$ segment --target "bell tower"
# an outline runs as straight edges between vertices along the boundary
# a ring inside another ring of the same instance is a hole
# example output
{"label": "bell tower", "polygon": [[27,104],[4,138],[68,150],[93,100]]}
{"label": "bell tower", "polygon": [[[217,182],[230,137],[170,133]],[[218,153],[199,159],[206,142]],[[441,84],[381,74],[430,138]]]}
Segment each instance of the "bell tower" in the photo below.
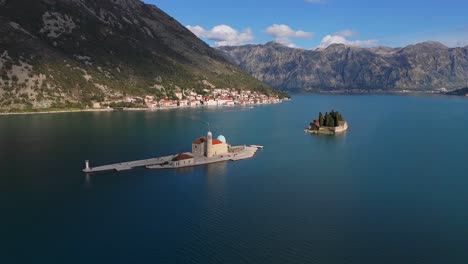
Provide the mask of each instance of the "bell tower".
{"label": "bell tower", "polygon": [[211,157],[213,156],[212,139],[212,135],[211,131],[208,131],[207,136],[206,151],[206,155],[207,157]]}

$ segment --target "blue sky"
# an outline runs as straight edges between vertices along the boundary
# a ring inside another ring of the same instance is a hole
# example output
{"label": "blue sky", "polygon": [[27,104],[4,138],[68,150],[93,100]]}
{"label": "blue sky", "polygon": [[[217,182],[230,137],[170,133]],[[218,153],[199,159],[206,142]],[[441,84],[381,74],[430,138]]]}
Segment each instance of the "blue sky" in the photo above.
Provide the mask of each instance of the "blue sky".
{"label": "blue sky", "polygon": [[468,45],[468,1],[464,0],[424,1],[401,0],[387,1],[363,0],[359,1],[341,0],[276,0],[272,1],[260,0],[246,0],[224,1],[217,0],[189,1],[167,0],[143,0],[147,3],[154,4],[176,19],[205,41],[212,46],[266,43],[273,40],[290,46],[311,49],[318,47],[325,47],[332,43],[341,43],[360,46],[389,46],[396,47],[430,40],[439,41],[451,47]]}

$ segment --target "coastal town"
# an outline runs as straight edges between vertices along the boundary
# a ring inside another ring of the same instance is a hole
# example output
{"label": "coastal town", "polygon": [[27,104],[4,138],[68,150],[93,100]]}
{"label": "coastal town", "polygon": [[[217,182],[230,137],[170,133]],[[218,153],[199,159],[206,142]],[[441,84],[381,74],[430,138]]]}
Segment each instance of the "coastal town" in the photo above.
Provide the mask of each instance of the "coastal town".
{"label": "coastal town", "polygon": [[271,104],[275,104],[280,103],[286,100],[290,100],[290,97],[281,97],[277,95],[269,96],[255,91],[224,88],[213,88],[211,89],[204,89],[201,94],[193,90],[178,90],[171,95],[163,98],[162,99],[154,95],[138,96],[124,96],[117,99],[112,99],[93,101],[84,108],[78,107],[55,107],[43,109],[38,109],[24,110],[15,112],[9,111],[3,111],[0,108],[0,115],[44,114],[49,113],[80,112],[123,110],[161,110],[168,109],[191,108],[208,106],[212,107],[235,106],[247,106]]}
{"label": "coastal town", "polygon": [[159,99],[152,95],[147,95],[144,97],[127,97],[121,100],[108,101],[104,102],[93,102],[93,108],[116,107],[137,108],[158,109],[166,109],[188,107],[211,106],[241,106],[265,104],[281,103],[285,99],[278,96],[270,96],[256,92],[256,91],[231,89],[225,88],[220,88],[218,89],[204,89],[204,94],[200,94],[193,90],[187,90],[174,92],[173,98],[169,98]]}

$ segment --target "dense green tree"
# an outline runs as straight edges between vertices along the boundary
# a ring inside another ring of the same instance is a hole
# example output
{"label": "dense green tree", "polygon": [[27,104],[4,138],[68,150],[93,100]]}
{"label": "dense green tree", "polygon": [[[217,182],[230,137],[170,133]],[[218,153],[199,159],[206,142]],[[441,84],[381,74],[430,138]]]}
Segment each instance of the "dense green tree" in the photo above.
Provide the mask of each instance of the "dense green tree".
{"label": "dense green tree", "polygon": [[327,112],[325,113],[324,122],[324,126],[328,127],[330,124],[330,120],[332,119],[330,114]]}
{"label": "dense green tree", "polygon": [[340,122],[344,120],[342,116],[338,111],[332,110],[331,112],[327,112],[324,114],[321,113],[323,112],[319,112],[319,116],[318,119],[317,119],[312,122],[318,122],[320,126],[330,127],[334,127],[339,126]]}
{"label": "dense green tree", "polygon": [[335,121],[334,117],[330,114],[330,116],[329,121],[330,119],[329,123],[329,127],[335,127]]}
{"label": "dense green tree", "polygon": [[341,114],[339,112],[338,114],[338,121],[344,121],[344,120]]}

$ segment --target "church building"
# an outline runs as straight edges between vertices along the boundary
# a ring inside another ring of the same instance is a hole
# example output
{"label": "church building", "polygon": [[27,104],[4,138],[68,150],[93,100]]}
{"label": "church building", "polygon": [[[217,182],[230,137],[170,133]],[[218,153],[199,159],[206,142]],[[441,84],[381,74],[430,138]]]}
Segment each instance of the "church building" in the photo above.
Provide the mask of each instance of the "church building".
{"label": "church building", "polygon": [[204,156],[209,158],[211,157],[228,153],[228,145],[224,136],[220,135],[216,139],[212,139],[212,134],[209,130],[207,137],[201,137],[197,139],[192,142],[192,154],[197,157]]}

